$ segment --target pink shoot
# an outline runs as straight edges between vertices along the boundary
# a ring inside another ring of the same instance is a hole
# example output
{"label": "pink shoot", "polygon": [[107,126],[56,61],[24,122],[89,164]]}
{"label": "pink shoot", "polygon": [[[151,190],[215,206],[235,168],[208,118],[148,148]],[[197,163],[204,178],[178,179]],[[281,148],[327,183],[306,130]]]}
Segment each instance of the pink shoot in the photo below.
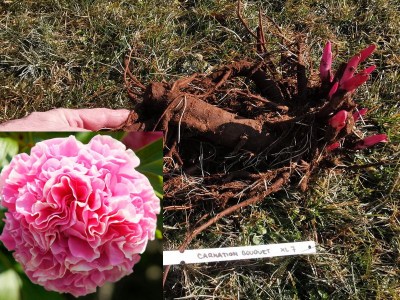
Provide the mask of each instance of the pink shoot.
{"label": "pink shoot", "polygon": [[369,79],[369,74],[373,72],[376,68],[376,66],[374,65],[367,68],[361,72],[341,83],[340,88],[350,92],[354,90]]}
{"label": "pink shoot", "polygon": [[335,142],[331,144],[326,147],[326,150],[329,151],[329,152],[334,150],[340,147],[340,142],[336,141],[338,142]]}
{"label": "pink shoot", "polygon": [[341,80],[340,78],[340,83],[342,83],[352,78],[355,72],[360,61],[361,54],[358,54],[354,56],[349,60],[349,61],[343,74]]}
{"label": "pink shoot", "polygon": [[325,46],[323,52],[321,59],[319,71],[320,71],[320,77],[322,82],[330,82],[331,80],[331,72],[332,60],[331,43],[332,42],[328,41]]}
{"label": "pink shoot", "polygon": [[364,149],[372,146],[378,143],[383,142],[388,142],[388,138],[386,134],[378,134],[376,135],[370,136],[365,138],[361,141],[355,146],[355,149]]}
{"label": "pink shoot", "polygon": [[338,112],[329,120],[329,125],[337,131],[339,131],[346,126],[347,121],[348,113],[346,110],[342,110]]}
{"label": "pink shoot", "polygon": [[331,99],[333,95],[337,90],[339,85],[339,84],[338,80],[337,83],[336,81],[330,90],[329,94],[328,95],[328,99]]}
{"label": "pink shoot", "polygon": [[377,66],[373,65],[369,67],[364,70],[363,73],[365,73],[369,75],[370,74],[377,68],[375,67]]}
{"label": "pink shoot", "polygon": [[345,81],[346,82],[341,83],[340,88],[347,91],[348,92],[350,92],[354,90],[361,85],[367,81],[370,75],[364,72],[361,72],[359,73],[353,77],[352,77]]}
{"label": "pink shoot", "polygon": [[364,49],[360,52],[360,62],[364,61],[365,59],[369,57],[376,48],[377,47],[373,44],[368,47]]}
{"label": "pink shoot", "polygon": [[362,108],[364,109],[357,110],[353,115],[354,122],[355,122],[362,116],[363,116],[367,113],[368,109],[366,108]]}

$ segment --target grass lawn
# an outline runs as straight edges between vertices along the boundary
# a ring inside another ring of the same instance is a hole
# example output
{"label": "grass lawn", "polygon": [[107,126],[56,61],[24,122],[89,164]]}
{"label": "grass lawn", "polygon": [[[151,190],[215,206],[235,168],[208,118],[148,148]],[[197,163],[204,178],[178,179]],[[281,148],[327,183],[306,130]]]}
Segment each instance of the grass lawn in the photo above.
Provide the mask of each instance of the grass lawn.
{"label": "grass lawn", "polygon": [[[397,0],[327,1],[314,0],[288,1],[243,1],[243,13],[253,30],[257,25],[258,9],[277,23],[286,37],[291,38],[300,33],[304,35],[309,52],[307,63],[317,68],[323,45],[328,40],[332,41],[337,65],[373,42],[378,47],[366,64],[377,66],[369,81],[357,90],[356,98],[361,107],[371,108],[361,129],[365,132],[387,133],[391,142],[371,149],[350,153],[343,164],[349,166],[370,165],[366,167],[322,169],[313,178],[308,191],[302,194],[295,185],[267,198],[259,205],[249,207],[224,218],[197,237],[188,248],[233,246],[311,240],[317,241],[318,254],[313,256],[280,258],[202,265],[179,266],[171,268],[164,294],[166,299],[327,299],[400,299],[400,62],[400,4]],[[220,65],[255,54],[253,41],[236,16],[236,2],[226,0],[172,1],[137,1],[51,0],[31,1],[6,0],[0,3],[0,122],[25,116],[29,113],[58,107],[77,108],[103,107],[116,108],[132,108],[123,83],[123,59],[131,48],[135,48],[133,73],[144,83],[154,80],[171,80],[196,72],[209,72]],[[186,220],[196,220],[207,212],[197,209],[164,214],[164,249],[177,249],[187,231]],[[265,19],[267,46],[271,52],[281,50],[277,28]]]}

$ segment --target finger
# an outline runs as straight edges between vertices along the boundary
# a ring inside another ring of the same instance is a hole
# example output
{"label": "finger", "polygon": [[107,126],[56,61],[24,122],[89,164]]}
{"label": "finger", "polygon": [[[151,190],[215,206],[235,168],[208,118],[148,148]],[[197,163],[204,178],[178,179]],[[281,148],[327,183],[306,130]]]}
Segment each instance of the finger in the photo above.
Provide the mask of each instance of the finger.
{"label": "finger", "polygon": [[116,128],[122,125],[127,119],[129,115],[130,111],[125,109],[121,109],[115,110],[104,108],[95,108],[91,109],[86,109],[66,110],[66,114],[68,121],[72,121],[72,123],[76,124],[76,118],[80,119],[81,121],[78,127],[81,127],[85,129],[94,131],[99,130],[103,128]]}

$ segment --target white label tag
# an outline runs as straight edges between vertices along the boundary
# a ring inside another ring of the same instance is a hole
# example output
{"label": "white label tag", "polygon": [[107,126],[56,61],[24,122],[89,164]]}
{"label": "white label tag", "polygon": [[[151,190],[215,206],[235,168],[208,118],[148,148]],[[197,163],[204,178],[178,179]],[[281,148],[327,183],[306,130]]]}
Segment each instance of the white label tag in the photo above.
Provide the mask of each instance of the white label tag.
{"label": "white label tag", "polygon": [[163,265],[174,265],[182,263],[188,264],[191,263],[201,263],[248,259],[295,255],[314,254],[316,253],[316,246],[314,241],[305,241],[303,242],[286,243],[278,244],[274,244],[251,246],[232,247],[222,248],[196,249],[190,250],[186,250],[182,253],[178,251],[163,251]]}

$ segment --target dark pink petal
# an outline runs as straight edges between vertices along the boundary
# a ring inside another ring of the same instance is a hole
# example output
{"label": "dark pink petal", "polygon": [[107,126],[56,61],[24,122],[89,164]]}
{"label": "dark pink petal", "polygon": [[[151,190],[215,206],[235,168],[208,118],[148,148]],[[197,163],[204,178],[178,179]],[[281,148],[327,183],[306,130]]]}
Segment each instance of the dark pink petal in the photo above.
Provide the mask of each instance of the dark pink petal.
{"label": "dark pink petal", "polygon": [[68,240],[68,245],[72,255],[78,258],[82,258],[89,262],[93,261],[95,258],[99,257],[100,254],[94,249],[85,241],[76,237],[71,236]]}
{"label": "dark pink petal", "polygon": [[342,110],[338,112],[329,120],[329,125],[335,129],[337,131],[338,131],[345,127],[345,126],[347,122],[348,113],[346,110]]}
{"label": "dark pink petal", "polygon": [[357,110],[353,115],[354,122],[355,122],[362,116],[363,116],[367,113],[368,109],[366,108],[362,108],[364,109]]}
{"label": "dark pink petal", "polygon": [[369,46],[360,52],[360,62],[364,61],[365,59],[369,57],[376,48],[377,47],[373,44]]}
{"label": "dark pink petal", "polygon": [[107,255],[109,259],[109,262],[112,266],[119,265],[125,260],[125,256],[120,247],[116,242],[110,242],[104,246],[104,250]]}
{"label": "dark pink petal", "polygon": [[17,229],[19,225],[18,221],[14,219],[14,217],[9,213],[5,213],[5,217],[6,216],[8,220],[5,224],[2,235],[0,235],[0,240],[4,245],[6,247],[10,250],[14,250],[16,247],[17,243],[15,237],[15,235],[16,231],[19,236],[21,231]]}
{"label": "dark pink petal", "polygon": [[331,99],[333,95],[337,90],[339,85],[339,84],[338,80],[337,83],[336,81],[330,90],[328,95],[328,99]]}
{"label": "dark pink petal", "polygon": [[354,56],[349,60],[349,61],[343,74],[341,80],[340,78],[340,83],[342,83],[352,78],[355,72],[360,61],[360,55],[358,54]]}
{"label": "dark pink petal", "polygon": [[323,52],[321,59],[319,70],[320,72],[320,77],[323,82],[330,82],[331,78],[330,72],[332,63],[331,41],[328,41],[325,46]]}
{"label": "dark pink petal", "polygon": [[353,91],[354,90],[361,85],[367,81],[369,77],[369,75],[363,72],[362,72],[340,84],[340,88],[349,92]]}
{"label": "dark pink petal", "polygon": [[331,144],[326,147],[327,152],[328,151],[332,151],[340,147],[340,142],[335,142]]}
{"label": "dark pink petal", "polygon": [[378,134],[376,135],[370,136],[365,138],[361,141],[355,146],[355,149],[364,149],[372,146],[378,143],[383,142],[388,142],[388,138],[386,134]]}

